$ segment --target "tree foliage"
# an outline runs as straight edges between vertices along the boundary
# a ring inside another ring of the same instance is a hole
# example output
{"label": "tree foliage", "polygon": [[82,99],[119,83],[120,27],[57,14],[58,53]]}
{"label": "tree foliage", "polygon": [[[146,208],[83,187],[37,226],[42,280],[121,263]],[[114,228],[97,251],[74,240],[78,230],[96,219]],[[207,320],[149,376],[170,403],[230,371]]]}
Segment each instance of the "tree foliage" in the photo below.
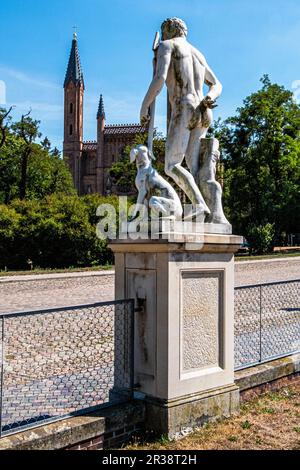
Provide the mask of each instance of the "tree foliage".
{"label": "tree foliage", "polygon": [[[253,247],[257,252],[266,250],[256,241],[265,235],[265,245],[270,250],[273,244],[282,240],[286,233],[300,233],[299,211],[300,207],[300,107],[295,103],[292,93],[281,86],[272,83],[267,75],[262,80],[262,88],[245,99],[242,107],[237,110],[237,114],[216,126],[216,133],[221,141],[221,146],[225,168],[225,191],[224,196],[227,215],[233,224],[235,232],[243,235],[250,240]],[[273,234],[271,242],[269,234]],[[257,230],[261,230],[259,236]]]}
{"label": "tree foliage", "polygon": [[36,141],[41,135],[39,131],[39,122],[31,118],[30,115],[23,115],[20,121],[12,123],[6,110],[2,108],[0,110],[0,122],[1,132],[3,144],[0,149],[0,202],[8,203],[15,198],[26,199],[42,198],[54,193],[75,194],[74,186],[72,181],[72,177],[64,161],[60,158],[60,154],[57,149],[51,150],[51,144],[46,137],[41,144]]}
{"label": "tree foliage", "polygon": [[97,195],[91,195],[82,197],[74,196],[51,195],[42,200],[14,200],[8,205],[0,204],[0,269],[27,269],[29,259],[34,267],[49,268],[59,268],[83,266],[102,265],[113,262],[112,252],[108,249],[106,241],[98,239],[96,235],[96,225],[99,220],[96,216],[97,207],[104,203],[113,205],[118,211],[118,199],[114,197],[104,197]]}
{"label": "tree foliage", "polygon": [[13,108],[14,107],[10,107],[9,110],[3,109],[5,108],[0,108],[0,149],[4,146],[6,139],[8,131],[8,127],[11,120],[11,118],[10,114]]}

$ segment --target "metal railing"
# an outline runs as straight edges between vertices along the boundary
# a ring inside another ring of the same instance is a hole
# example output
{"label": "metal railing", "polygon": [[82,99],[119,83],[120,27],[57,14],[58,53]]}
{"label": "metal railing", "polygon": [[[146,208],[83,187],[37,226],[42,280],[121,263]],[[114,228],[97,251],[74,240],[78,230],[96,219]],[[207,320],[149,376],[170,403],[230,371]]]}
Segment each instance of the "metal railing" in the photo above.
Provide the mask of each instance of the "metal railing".
{"label": "metal railing", "polygon": [[245,368],[300,352],[300,280],[289,281],[239,287],[235,288],[235,366],[236,370]]}
{"label": "metal railing", "polygon": [[[125,401],[132,397],[134,386],[134,300],[123,300],[112,302],[105,302],[88,305],[0,315],[0,345],[1,371],[0,394],[0,437],[26,429]],[[235,289],[235,366],[238,370],[292,354],[300,351],[300,280],[239,287]]]}
{"label": "metal railing", "polygon": [[133,388],[134,300],[108,302],[64,308],[0,315],[1,361],[0,404],[0,436],[2,436],[71,416],[128,400],[132,396]]}

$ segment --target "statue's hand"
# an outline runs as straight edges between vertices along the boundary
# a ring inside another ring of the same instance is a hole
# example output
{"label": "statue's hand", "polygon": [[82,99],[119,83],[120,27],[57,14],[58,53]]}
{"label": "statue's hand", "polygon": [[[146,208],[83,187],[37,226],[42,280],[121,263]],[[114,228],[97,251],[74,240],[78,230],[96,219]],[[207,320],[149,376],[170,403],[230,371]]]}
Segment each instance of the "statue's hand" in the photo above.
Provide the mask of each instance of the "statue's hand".
{"label": "statue's hand", "polygon": [[214,109],[216,107],[217,107],[216,101],[211,99],[211,97],[207,96],[202,100],[201,105],[201,107],[205,108]]}
{"label": "statue's hand", "polygon": [[208,96],[206,96],[195,109],[191,119],[188,126],[189,130],[191,131],[197,127],[204,127],[209,128],[212,123],[213,118],[212,114],[212,109],[217,106],[215,100],[213,100]]}

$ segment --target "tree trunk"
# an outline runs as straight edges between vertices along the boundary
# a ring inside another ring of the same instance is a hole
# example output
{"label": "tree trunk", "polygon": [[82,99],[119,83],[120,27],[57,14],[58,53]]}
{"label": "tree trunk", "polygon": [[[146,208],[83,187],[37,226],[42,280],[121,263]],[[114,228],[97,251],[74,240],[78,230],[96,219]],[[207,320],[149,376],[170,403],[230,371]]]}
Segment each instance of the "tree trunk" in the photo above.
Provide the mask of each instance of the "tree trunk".
{"label": "tree trunk", "polygon": [[22,156],[21,165],[21,178],[19,190],[19,196],[21,200],[24,200],[26,196],[27,182],[27,175],[28,161],[30,153],[30,149],[26,148]]}

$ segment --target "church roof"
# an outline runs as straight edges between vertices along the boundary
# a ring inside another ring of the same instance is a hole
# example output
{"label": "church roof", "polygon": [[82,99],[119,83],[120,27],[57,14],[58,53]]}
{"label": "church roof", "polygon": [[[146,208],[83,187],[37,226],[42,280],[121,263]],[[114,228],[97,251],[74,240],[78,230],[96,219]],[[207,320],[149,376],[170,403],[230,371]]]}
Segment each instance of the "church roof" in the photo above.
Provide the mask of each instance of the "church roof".
{"label": "church roof", "polygon": [[97,142],[95,141],[85,141],[87,142],[83,142],[83,151],[96,151],[97,149]]}
{"label": "church roof", "polygon": [[121,135],[145,133],[146,131],[145,127],[140,125],[141,124],[120,124],[116,125],[106,125],[104,129],[104,135]]}
{"label": "church roof", "polygon": [[69,60],[68,66],[66,74],[64,83],[64,87],[66,87],[68,83],[72,82],[76,85],[83,85],[84,87],[84,82],[82,69],[80,61],[78,46],[76,33],[74,33],[71,50]]}

